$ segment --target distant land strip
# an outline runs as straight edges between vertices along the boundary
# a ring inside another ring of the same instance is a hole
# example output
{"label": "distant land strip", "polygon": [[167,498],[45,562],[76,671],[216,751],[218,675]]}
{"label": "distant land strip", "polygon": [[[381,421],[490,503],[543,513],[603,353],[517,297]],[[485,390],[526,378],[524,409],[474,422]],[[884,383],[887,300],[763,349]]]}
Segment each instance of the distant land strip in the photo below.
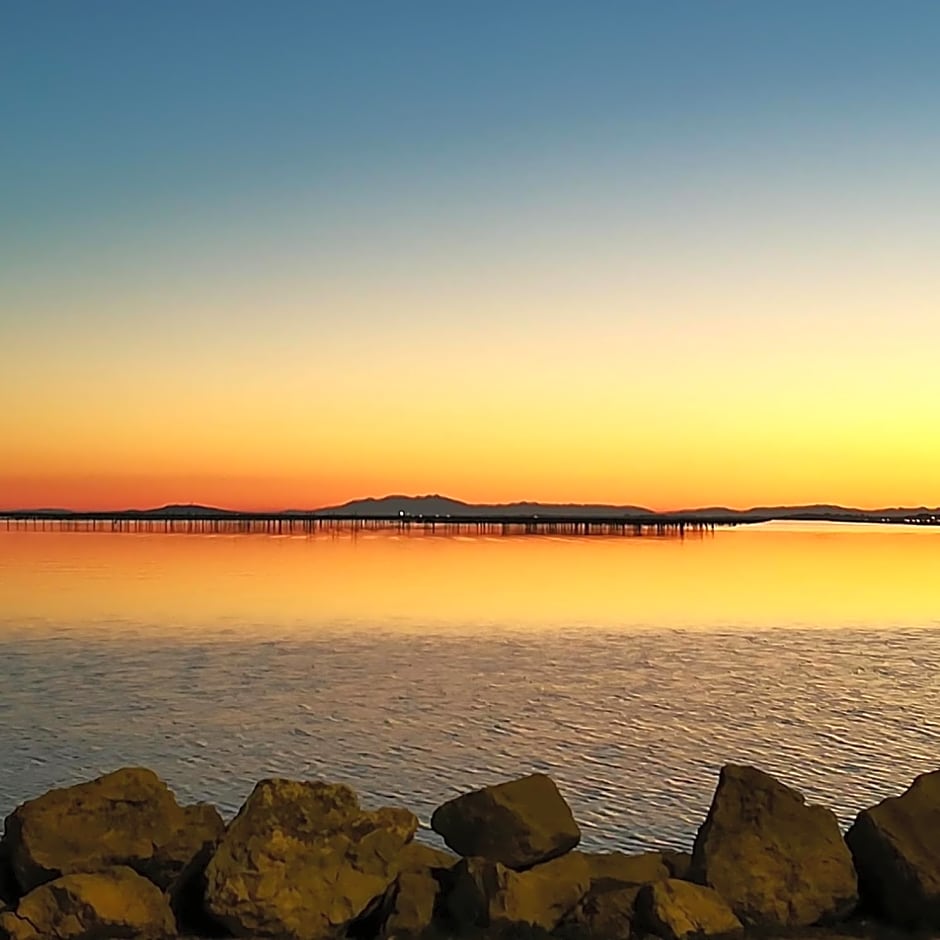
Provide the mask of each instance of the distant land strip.
{"label": "distant land strip", "polygon": [[101,510],[35,509],[0,510],[0,518],[10,521],[87,522],[215,522],[277,524],[301,524],[330,523],[390,525],[410,523],[431,526],[522,526],[532,531],[583,527],[585,532],[598,529],[730,526],[778,521],[835,522],[940,526],[940,509],[922,507],[867,510],[830,505],[763,507],[741,510],[719,507],[663,512],[633,506],[521,503],[477,505],[439,496],[391,496],[386,498],[357,500],[342,505],[311,510],[288,509],[270,512],[231,510],[195,504],[176,504],[147,509]]}

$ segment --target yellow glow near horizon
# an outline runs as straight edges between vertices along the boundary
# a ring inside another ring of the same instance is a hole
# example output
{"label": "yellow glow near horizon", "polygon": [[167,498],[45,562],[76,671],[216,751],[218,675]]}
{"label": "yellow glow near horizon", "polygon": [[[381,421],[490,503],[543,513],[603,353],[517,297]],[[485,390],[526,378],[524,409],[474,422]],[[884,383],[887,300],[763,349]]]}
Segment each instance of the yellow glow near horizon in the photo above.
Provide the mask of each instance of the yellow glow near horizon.
{"label": "yellow glow near horizon", "polygon": [[759,358],[740,362],[733,353],[703,363],[679,354],[655,362],[603,352],[528,369],[524,358],[481,359],[478,372],[466,356],[449,375],[445,363],[405,358],[396,363],[372,356],[365,363],[329,364],[309,376],[297,360],[271,369],[270,378],[239,378],[238,370],[193,364],[192,376],[130,373],[122,379],[104,370],[85,379],[75,367],[43,368],[41,397],[2,378],[18,407],[0,414],[0,435],[6,444],[0,475],[0,500],[7,507],[60,505],[73,508],[144,506],[170,501],[205,502],[239,508],[313,507],[368,495],[437,492],[471,501],[533,500],[640,504],[657,510],[709,505],[746,506],[830,502],[866,507],[940,504],[940,440],[929,431],[940,392],[940,375],[922,362],[859,365],[808,356],[792,363]]}
{"label": "yellow glow near horizon", "polygon": [[[32,326],[12,335],[0,381],[0,399],[13,405],[0,411],[0,505],[116,508],[200,501],[244,510],[315,507],[370,495],[439,493],[467,500],[629,503],[660,510],[709,505],[746,506],[824,502],[865,507],[940,504],[940,438],[932,433],[940,379],[934,360],[940,330],[925,276],[896,285],[891,266],[848,280],[844,270],[822,280],[807,266],[789,280],[772,265],[753,271],[687,264],[686,279],[672,278],[666,266],[617,274],[613,256],[558,275],[544,262],[518,276],[511,268],[478,285],[432,277],[418,290],[390,271],[375,283],[290,281],[273,296],[271,311],[254,292],[239,300],[230,286],[190,288],[170,317],[166,297],[142,303],[132,285],[108,295],[79,291],[66,310],[74,325],[42,335],[42,357],[32,356]],[[124,304],[139,311],[126,326],[118,315]],[[903,320],[888,314],[893,304],[903,310]]]}

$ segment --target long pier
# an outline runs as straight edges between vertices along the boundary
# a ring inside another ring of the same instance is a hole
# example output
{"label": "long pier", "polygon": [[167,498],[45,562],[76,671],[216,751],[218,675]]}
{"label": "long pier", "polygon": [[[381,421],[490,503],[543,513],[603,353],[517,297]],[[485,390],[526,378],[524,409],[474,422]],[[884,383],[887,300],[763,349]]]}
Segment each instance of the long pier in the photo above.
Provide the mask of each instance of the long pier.
{"label": "long pier", "polygon": [[602,536],[636,536],[683,537],[687,534],[703,534],[721,526],[732,526],[764,520],[670,515],[606,516],[490,514],[431,515],[411,514],[386,515],[234,512],[218,513],[202,512],[163,514],[159,512],[75,512],[63,513],[23,511],[0,514],[0,526],[5,522],[6,527],[76,531],[227,533],[310,534],[324,532],[382,530],[435,534]]}
{"label": "long pier", "polygon": [[215,511],[195,507],[192,511],[90,511],[66,512],[34,510],[0,512],[0,525],[7,529],[22,528],[76,531],[229,533],[308,534],[323,532],[357,532],[371,530],[393,530],[405,533],[500,535],[635,536],[683,537],[687,534],[706,534],[718,528],[757,524],[777,520],[812,522],[837,522],[923,526],[940,526],[940,515],[929,511],[894,517],[860,513],[787,515],[730,513],[702,514],[677,514],[673,513],[622,515],[573,514],[465,513],[449,515],[411,514],[355,514],[291,512],[282,513]]}

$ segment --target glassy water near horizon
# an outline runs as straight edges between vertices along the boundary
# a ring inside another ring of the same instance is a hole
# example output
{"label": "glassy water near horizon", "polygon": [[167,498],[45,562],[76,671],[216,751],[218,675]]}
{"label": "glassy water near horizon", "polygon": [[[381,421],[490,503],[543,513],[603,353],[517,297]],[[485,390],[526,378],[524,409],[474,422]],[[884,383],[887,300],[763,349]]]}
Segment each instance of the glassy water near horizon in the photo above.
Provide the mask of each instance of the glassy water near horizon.
{"label": "glassy water near horizon", "polygon": [[721,763],[753,762],[835,810],[846,824],[860,808],[903,789],[915,774],[940,767],[940,530],[867,526],[772,524],[679,539],[431,536],[390,532],[301,536],[0,530],[0,813],[41,792],[129,764],[151,765],[185,800],[210,799],[231,815],[260,777],[279,775],[348,782],[369,806],[390,801],[408,806],[426,823],[434,807],[463,789],[539,770],[552,774],[576,813],[588,848],[688,847],[705,813]]}

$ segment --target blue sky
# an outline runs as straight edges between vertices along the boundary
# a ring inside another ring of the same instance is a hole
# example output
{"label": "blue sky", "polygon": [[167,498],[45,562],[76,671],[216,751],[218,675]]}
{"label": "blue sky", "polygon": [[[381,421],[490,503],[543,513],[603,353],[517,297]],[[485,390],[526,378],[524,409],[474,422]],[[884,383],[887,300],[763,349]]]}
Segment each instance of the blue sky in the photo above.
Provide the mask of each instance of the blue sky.
{"label": "blue sky", "polygon": [[888,162],[900,143],[936,144],[936,125],[924,118],[937,112],[939,10],[935,4],[846,2],[441,3],[37,2],[3,6],[4,114],[14,131],[2,149],[2,169],[17,224],[44,233],[77,215],[83,222],[159,210],[187,198],[209,205],[331,190],[334,202],[381,193],[460,185],[486,194],[554,174],[614,175],[625,160],[654,176],[717,161],[758,174],[757,158],[779,173],[781,185],[805,174],[821,179],[861,172],[879,155]]}

